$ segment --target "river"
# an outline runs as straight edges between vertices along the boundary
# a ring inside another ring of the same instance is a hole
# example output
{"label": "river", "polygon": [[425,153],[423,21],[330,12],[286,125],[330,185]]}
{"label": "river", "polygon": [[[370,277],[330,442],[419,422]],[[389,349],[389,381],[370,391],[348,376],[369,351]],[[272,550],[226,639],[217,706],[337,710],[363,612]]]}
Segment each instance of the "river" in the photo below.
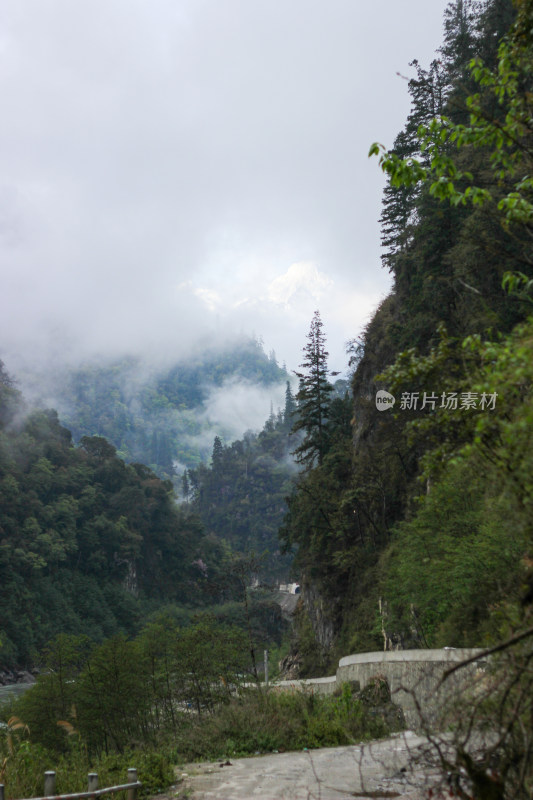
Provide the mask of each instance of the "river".
{"label": "river", "polygon": [[1,705],[10,700],[14,699],[23,693],[32,686],[35,684],[33,683],[19,683],[15,684],[11,684],[6,686],[0,686],[0,705]]}

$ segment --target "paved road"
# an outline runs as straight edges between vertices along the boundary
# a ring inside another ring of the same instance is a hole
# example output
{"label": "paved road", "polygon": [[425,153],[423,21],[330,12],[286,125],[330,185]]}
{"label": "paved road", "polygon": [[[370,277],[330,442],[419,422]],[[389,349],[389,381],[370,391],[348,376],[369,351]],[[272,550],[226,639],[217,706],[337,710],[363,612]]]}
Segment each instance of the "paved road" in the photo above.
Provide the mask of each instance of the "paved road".
{"label": "paved road", "polygon": [[426,796],[429,778],[426,769],[413,773],[408,766],[409,754],[424,744],[424,739],[410,732],[362,746],[324,748],[310,751],[273,754],[251,758],[231,759],[231,763],[221,767],[222,762],[187,765],[179,774],[183,781],[177,788],[177,795],[195,800],[251,800],[256,797],[265,800],[336,800],[356,797],[363,798],[421,798]]}

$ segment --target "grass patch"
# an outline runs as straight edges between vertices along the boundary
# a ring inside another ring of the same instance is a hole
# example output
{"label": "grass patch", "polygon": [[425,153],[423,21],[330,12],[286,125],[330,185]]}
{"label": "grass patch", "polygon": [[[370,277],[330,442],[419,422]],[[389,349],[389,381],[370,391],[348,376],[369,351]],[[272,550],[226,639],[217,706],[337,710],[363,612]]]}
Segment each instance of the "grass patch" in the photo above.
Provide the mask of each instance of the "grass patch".
{"label": "grass patch", "polygon": [[176,737],[176,748],[183,761],[252,755],[259,752],[286,751],[345,745],[382,737],[392,732],[389,724],[364,701],[356,697],[350,686],[346,684],[339,696],[325,696],[306,691],[248,691],[226,705],[219,707],[214,714],[201,719],[188,718]]}

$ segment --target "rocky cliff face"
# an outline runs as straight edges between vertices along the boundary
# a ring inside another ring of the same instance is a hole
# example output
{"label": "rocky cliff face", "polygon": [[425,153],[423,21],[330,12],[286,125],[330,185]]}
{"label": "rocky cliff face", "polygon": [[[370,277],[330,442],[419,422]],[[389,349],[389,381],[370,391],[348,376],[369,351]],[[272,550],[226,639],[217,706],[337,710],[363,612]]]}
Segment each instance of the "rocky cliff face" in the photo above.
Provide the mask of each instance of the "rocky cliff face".
{"label": "rocky cliff face", "polygon": [[280,677],[287,680],[299,679],[303,676],[315,675],[322,675],[328,663],[330,653],[338,627],[335,622],[335,612],[338,604],[326,600],[321,594],[318,586],[303,576],[300,582],[301,592],[297,597],[297,604],[292,614],[293,632],[291,650],[287,656],[279,663]]}
{"label": "rocky cliff face", "polygon": [[333,643],[336,630],[335,622],[331,612],[334,613],[335,607],[331,602],[325,602],[316,586],[304,579],[302,583],[302,598],[303,604],[314,633],[316,641],[320,648],[325,652],[329,650]]}
{"label": "rocky cliff face", "polygon": [[360,346],[357,366],[352,380],[353,402],[353,437],[354,451],[357,452],[359,448],[367,438],[372,436],[376,424],[381,418],[382,412],[377,412],[375,402],[376,391],[380,388],[388,388],[377,384],[374,377],[382,372],[394,360],[396,348],[391,338],[392,323],[398,315],[396,295],[391,294],[382,302],[365,330],[363,342]]}
{"label": "rocky cliff face", "polygon": [[135,562],[130,560],[128,563],[128,570],[127,574],[124,579],[123,584],[124,588],[131,594],[135,597],[138,597],[139,592],[138,577]]}

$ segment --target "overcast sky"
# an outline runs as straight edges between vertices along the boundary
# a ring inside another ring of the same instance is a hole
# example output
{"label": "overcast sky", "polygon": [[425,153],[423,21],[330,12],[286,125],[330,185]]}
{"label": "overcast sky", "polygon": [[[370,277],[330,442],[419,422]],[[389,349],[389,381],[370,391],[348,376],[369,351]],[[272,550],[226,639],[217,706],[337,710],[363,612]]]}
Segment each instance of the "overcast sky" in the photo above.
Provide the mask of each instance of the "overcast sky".
{"label": "overcast sky", "polygon": [[355,338],[388,288],[388,275],[380,268],[379,219],[383,182],[376,160],[366,156],[375,139],[390,147],[408,112],[407,76],[412,58],[428,65],[441,41],[445,0],[222,0],[1,0],[0,13],[0,356],[13,371],[22,355],[42,360],[51,349],[73,356],[141,350],[173,357],[188,353],[202,336],[254,332],[291,370],[298,366],[313,312],[320,308],[328,341],[331,368],[346,369],[345,341]]}

